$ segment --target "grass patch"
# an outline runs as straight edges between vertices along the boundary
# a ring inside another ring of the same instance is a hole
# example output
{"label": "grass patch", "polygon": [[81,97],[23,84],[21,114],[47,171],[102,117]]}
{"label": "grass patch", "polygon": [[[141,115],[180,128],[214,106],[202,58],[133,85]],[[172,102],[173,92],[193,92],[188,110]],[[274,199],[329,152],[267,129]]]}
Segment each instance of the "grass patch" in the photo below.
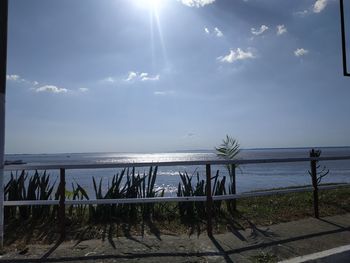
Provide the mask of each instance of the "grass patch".
{"label": "grass patch", "polygon": [[[77,217],[68,215],[66,225],[67,239],[78,240],[83,240],[95,238],[105,239],[121,236],[128,237],[144,235],[175,235],[179,234],[198,235],[206,231],[205,219],[200,216],[195,214],[192,218],[185,218],[181,217],[180,211],[177,203],[154,204],[152,219],[144,218],[141,211],[134,216],[136,216],[133,221],[119,219],[105,223],[101,222],[93,222],[89,221],[86,215],[86,220],[82,221]],[[312,196],[312,192],[301,192],[278,195],[245,198],[237,200],[237,207],[238,211],[232,215],[222,206],[213,219],[215,233],[222,233],[227,231],[231,228],[240,229],[251,227],[254,225],[265,226],[273,224],[291,221],[313,216]],[[39,241],[46,243],[51,243],[59,239],[58,224],[57,219],[51,219],[38,221],[33,218],[24,221],[19,219],[7,222],[5,232],[5,241],[7,245],[15,242],[25,243]],[[341,188],[337,189],[327,190],[320,191],[320,217],[342,214],[350,212],[350,188]]]}
{"label": "grass patch", "polygon": [[[93,238],[110,239],[115,236],[154,235],[158,237],[162,234],[200,234],[206,230],[206,206],[204,202],[174,202],[172,203],[135,204],[73,205],[66,207],[66,228],[67,238],[81,240]],[[242,229],[256,225],[269,225],[313,216],[313,201],[312,192],[298,192],[285,194],[255,197],[249,197],[236,200],[237,210],[233,214],[229,201],[214,201],[213,206],[213,217],[214,229],[216,233],[224,232],[233,228]],[[24,243],[40,241],[50,243],[59,239],[57,206],[20,206],[20,207],[5,207],[5,242],[9,244],[20,241]],[[148,173],[139,174],[135,169],[124,169],[115,175],[105,191],[102,190],[102,180],[97,182],[93,177],[93,183],[96,199],[111,199],[134,198],[163,197],[164,190],[154,188],[157,174],[157,167],[150,168]],[[54,191],[56,182],[50,182],[50,176],[45,172],[41,173],[35,172],[32,176],[23,170],[20,174],[11,175],[11,179],[5,187],[5,200],[47,200],[58,199],[58,194]],[[350,212],[350,188],[342,188],[319,191],[320,217]],[[206,196],[206,183],[201,174],[190,176],[186,173],[180,174],[181,180],[178,186],[177,196],[182,197],[189,196]],[[72,185],[73,192],[66,192],[66,198],[73,200],[90,200],[89,194],[77,183]],[[223,195],[227,193],[225,186],[225,177],[219,177],[219,170],[212,178],[212,192],[216,195]]]}
{"label": "grass patch", "polygon": [[278,262],[277,257],[271,253],[262,251],[257,255],[252,257],[252,262],[257,263],[273,263]]}

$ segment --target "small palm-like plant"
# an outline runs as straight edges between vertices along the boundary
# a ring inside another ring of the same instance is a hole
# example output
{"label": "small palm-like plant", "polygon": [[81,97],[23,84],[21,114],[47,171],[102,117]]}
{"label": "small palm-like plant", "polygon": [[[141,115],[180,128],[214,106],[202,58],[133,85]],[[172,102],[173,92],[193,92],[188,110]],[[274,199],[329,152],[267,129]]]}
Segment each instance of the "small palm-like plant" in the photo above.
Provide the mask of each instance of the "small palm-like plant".
{"label": "small palm-like plant", "polygon": [[[215,148],[217,156],[223,159],[228,160],[234,160],[239,153],[240,151],[240,146],[237,140],[232,137],[226,134],[226,138],[225,138],[220,146]],[[236,194],[236,169],[237,165],[233,164],[229,165],[227,165],[227,169],[229,174],[230,182],[229,189],[229,194]],[[227,202],[228,209],[232,212],[236,210],[236,200],[232,200],[232,201]]]}
{"label": "small palm-like plant", "polygon": [[215,147],[216,153],[217,151],[217,156],[228,160],[232,160],[235,159],[238,154],[240,150],[240,146],[237,140],[232,137],[228,135],[226,135],[226,137],[223,141],[221,145],[219,147]]}

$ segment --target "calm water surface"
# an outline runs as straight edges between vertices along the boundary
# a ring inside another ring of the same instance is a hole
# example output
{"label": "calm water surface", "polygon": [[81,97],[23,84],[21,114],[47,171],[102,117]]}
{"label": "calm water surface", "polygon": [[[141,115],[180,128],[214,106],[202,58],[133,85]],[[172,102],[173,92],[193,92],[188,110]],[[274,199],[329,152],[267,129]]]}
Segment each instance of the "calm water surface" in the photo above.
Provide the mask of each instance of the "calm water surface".
{"label": "calm water surface", "polygon": [[[77,164],[106,163],[153,162],[170,161],[209,160],[217,159],[215,153],[210,151],[203,151],[201,152],[182,152],[160,153],[142,153],[138,154],[132,153],[78,153],[56,154],[20,154],[6,155],[6,160],[22,160],[29,164],[58,164],[62,163]],[[238,192],[243,192],[261,189],[268,189],[278,187],[297,186],[309,184],[311,181],[308,172],[310,164],[305,162],[295,163],[257,164],[241,165],[237,171],[237,188]],[[200,176],[205,177],[205,166],[179,166],[173,167],[169,167],[160,167],[156,183],[158,188],[165,188],[167,195],[176,195],[176,191],[179,180],[179,172],[186,172],[191,175],[199,173]],[[87,169],[83,170],[66,170],[67,182],[67,188],[70,189],[73,181],[77,182],[93,194],[92,181],[92,177],[98,179],[103,178],[103,185],[105,190],[108,186],[108,182],[114,174],[120,172],[120,169]],[[296,149],[272,149],[242,150],[237,158],[241,159],[280,158],[308,157],[309,149]],[[326,166],[330,171],[328,175],[322,179],[322,183],[341,183],[345,182],[350,183],[350,161],[330,161],[319,163],[323,166]],[[322,152],[322,156],[339,156],[346,155],[350,156],[350,148],[345,147],[343,148],[321,148]],[[227,172],[225,166],[213,166],[213,173],[219,170],[221,176],[227,176]],[[58,177],[58,171],[49,171],[52,182],[56,181]],[[147,174],[149,167],[137,168],[138,172]],[[10,173],[6,173],[6,178],[9,179]]]}

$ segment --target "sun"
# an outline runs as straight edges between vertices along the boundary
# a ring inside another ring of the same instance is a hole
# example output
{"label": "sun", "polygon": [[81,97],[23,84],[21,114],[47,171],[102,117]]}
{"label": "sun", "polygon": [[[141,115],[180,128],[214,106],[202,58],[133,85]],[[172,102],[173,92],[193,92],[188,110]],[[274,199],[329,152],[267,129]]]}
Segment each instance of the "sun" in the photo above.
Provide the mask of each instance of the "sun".
{"label": "sun", "polygon": [[141,8],[148,9],[156,11],[160,10],[166,1],[167,0],[134,0],[134,1],[137,6]]}

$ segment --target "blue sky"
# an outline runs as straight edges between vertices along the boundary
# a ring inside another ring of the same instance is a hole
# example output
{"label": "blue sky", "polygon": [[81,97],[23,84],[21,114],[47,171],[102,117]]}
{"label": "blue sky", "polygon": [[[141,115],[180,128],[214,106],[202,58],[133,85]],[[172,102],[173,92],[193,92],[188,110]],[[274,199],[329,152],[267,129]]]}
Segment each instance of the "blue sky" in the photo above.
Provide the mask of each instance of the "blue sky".
{"label": "blue sky", "polygon": [[350,146],[350,79],[342,76],[338,1],[332,0],[152,0],[51,0],[10,0],[7,91],[6,153],[41,153],[115,151],[120,152],[154,152],[189,149],[210,149],[219,144],[227,133],[240,140],[242,148],[318,146]]}

